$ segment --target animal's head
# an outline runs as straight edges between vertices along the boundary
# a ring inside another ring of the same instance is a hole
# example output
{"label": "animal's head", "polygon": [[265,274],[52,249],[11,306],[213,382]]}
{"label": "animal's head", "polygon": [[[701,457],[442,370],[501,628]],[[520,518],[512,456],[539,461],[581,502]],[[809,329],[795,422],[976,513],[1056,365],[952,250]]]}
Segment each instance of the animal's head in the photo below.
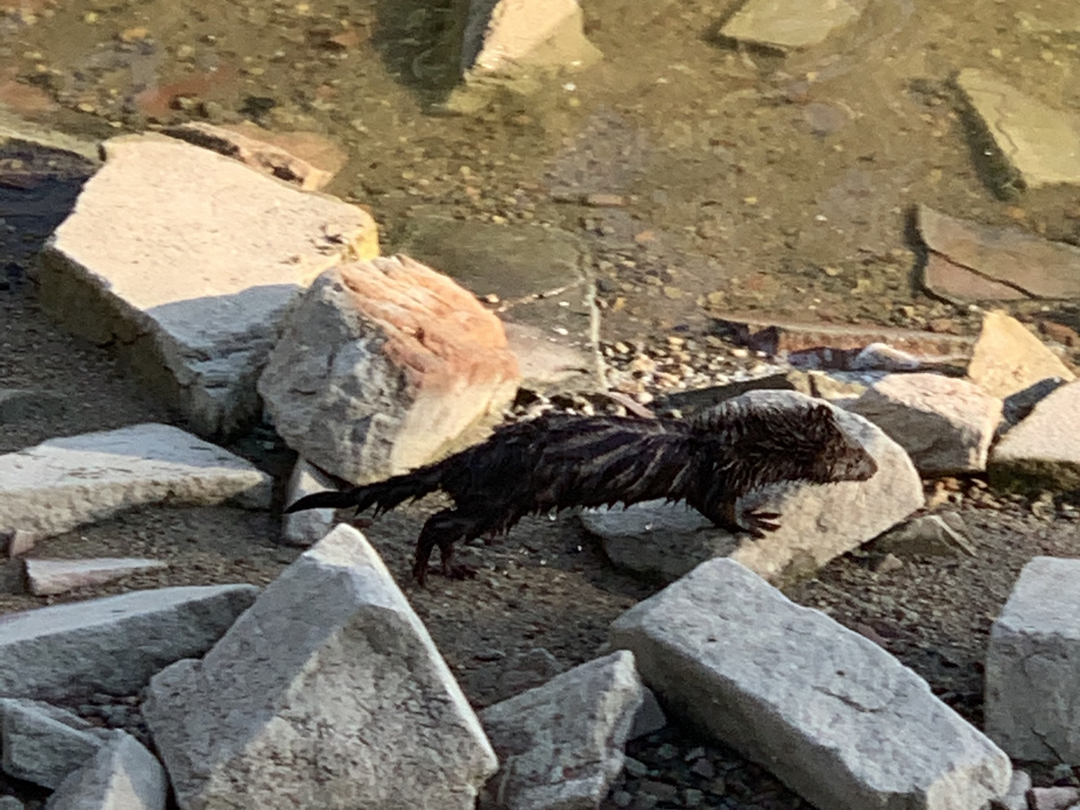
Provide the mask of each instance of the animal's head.
{"label": "animal's head", "polygon": [[774,396],[740,396],[701,413],[692,421],[696,427],[718,437],[737,468],[731,471],[741,477],[743,490],[781,481],[806,481],[814,483],[867,480],[877,472],[878,465],[870,454],[837,424],[832,406],[807,398],[778,397]]}

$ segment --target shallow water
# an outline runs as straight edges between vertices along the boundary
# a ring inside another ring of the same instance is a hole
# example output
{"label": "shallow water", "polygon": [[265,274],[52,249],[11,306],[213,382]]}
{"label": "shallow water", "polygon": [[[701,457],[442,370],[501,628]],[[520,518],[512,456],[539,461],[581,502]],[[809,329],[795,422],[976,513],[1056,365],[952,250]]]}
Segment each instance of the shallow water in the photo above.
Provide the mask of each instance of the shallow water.
{"label": "shallow water", "polygon": [[[585,239],[609,309],[605,327],[621,333],[663,332],[699,322],[707,311],[758,310],[788,316],[920,325],[961,314],[921,294],[915,279],[919,248],[911,233],[911,209],[920,203],[982,222],[1020,224],[1046,236],[1080,242],[1080,194],[1069,188],[1020,192],[1002,183],[972,137],[949,79],[959,68],[978,67],[1056,108],[1080,110],[1080,18],[1074,0],[972,3],[965,0],[875,0],[859,19],[814,48],[786,55],[727,42],[717,33],[737,3],[584,1],[586,34],[605,56],[594,68],[549,78],[541,91],[529,95],[501,94],[473,116],[442,116],[437,108],[455,82],[462,3],[411,0],[207,3],[202,0],[5,1],[8,11],[0,23],[0,77],[38,94],[38,120],[97,136],[187,120],[254,121],[271,129],[321,132],[348,151],[349,161],[328,191],[372,208],[391,251],[419,212],[524,226],[539,223],[573,232]],[[616,205],[582,206],[581,194],[617,195]]]}

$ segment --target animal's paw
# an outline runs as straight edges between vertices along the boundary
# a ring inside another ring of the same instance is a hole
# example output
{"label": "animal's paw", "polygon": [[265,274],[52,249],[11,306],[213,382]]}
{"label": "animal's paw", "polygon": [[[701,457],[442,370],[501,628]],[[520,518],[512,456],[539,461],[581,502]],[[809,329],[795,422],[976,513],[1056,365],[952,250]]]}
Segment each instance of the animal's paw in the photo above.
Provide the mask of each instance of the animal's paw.
{"label": "animal's paw", "polygon": [[766,533],[775,531],[780,528],[780,524],[775,521],[780,517],[780,513],[759,511],[758,510],[745,512],[741,522],[744,529],[755,539],[760,539],[765,537]]}
{"label": "animal's paw", "polygon": [[456,580],[472,579],[476,578],[478,571],[476,568],[462,564],[454,564],[442,568],[441,573],[448,578]]}

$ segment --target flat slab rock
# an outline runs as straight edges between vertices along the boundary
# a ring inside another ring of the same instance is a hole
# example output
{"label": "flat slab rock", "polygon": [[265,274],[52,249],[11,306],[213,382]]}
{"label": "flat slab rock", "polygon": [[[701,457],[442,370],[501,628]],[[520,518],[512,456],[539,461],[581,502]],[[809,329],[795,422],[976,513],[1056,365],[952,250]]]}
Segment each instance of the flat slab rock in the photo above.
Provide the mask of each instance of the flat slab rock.
{"label": "flat slab rock", "polygon": [[310,281],[347,255],[378,256],[376,225],[364,210],[329,197],[308,194],[208,150],[160,135],[127,135],[105,142],[106,165],[85,184],[74,212],[56,230],[44,252],[38,280],[42,304],[70,330],[100,344],[113,344],[160,396],[181,408],[198,434],[210,436],[230,433],[258,415],[256,376],[277,337],[282,316]]}
{"label": "flat slab rock", "polygon": [[168,791],[168,782],[164,769],[158,760],[131,735],[117,731],[110,742],[104,746],[85,764],[62,782],[46,803],[45,810],[165,810]]}
{"label": "flat slab rock", "polygon": [[722,33],[726,36],[743,41],[783,49],[797,49],[815,45],[825,40],[833,31],[858,19],[867,5],[866,0],[818,0],[814,2],[797,2],[793,0],[752,0],[740,8],[722,28]]}
{"label": "flat slab rock", "polygon": [[1001,420],[1003,404],[1001,399],[987,395],[973,383],[934,374],[918,373],[914,374],[891,374],[873,384],[849,409],[873,422],[905,449],[922,475],[983,471],[986,466],[990,444]]}
{"label": "flat slab rock", "polygon": [[624,613],[611,626],[612,645],[633,651],[643,680],[675,711],[766,768],[821,810],[864,810],[870,808],[945,810],[976,808],[1008,790],[1011,762],[992,742],[932,694],[926,682],[872,642],[818,611],[796,605],[739,563],[724,559],[705,562],[687,576]]}
{"label": "flat slab rock", "polygon": [[476,717],[427,632],[374,550],[357,530],[342,524],[285,570],[201,661],[184,660],[153,677],[143,712],[170,775],[180,806],[186,810],[249,807],[293,809],[297,807],[441,810],[473,810],[479,788],[496,769],[497,761]]}
{"label": "flat slab rock", "polygon": [[150,423],[112,430],[54,439],[25,450],[0,456],[0,541],[6,534],[9,554],[27,549],[38,538],[64,532],[77,526],[106,518],[125,509],[146,504],[209,505],[229,502],[248,508],[269,508],[272,479],[242,458],[173,426]]}
{"label": "flat slab rock", "polygon": [[500,771],[487,783],[481,796],[480,807],[502,810],[594,810],[607,793],[611,783],[624,766],[624,746],[644,698],[643,687],[635,669],[633,655],[624,650],[581,665],[559,675],[548,682],[483,710],[479,717],[501,763]]}
{"label": "flat slab rock", "polygon": [[951,217],[921,205],[917,211],[920,234],[934,255],[943,260],[927,264],[925,284],[935,294],[965,302],[990,300],[1063,299],[1080,297],[1080,248],[1066,243],[1048,241],[1020,228],[1001,228]]}
{"label": "flat slab rock", "polygon": [[97,558],[93,559],[59,560],[49,559],[26,559],[25,568],[30,592],[38,596],[59,594],[78,588],[110,582],[138,572],[165,568],[168,564],[161,561],[133,558]]}
{"label": "flat slab rock", "polygon": [[1074,381],[1058,388],[1037,404],[1029,415],[1005,434],[992,451],[988,469],[991,483],[997,488],[1031,492],[1043,490],[1056,491],[1080,491],[1080,436],[1075,427],[1080,419],[1080,381]]}
{"label": "flat slab rock", "polygon": [[1070,764],[1080,762],[1080,622],[1080,559],[1035,557],[1024,567],[1004,608],[992,625],[986,665],[986,733],[1013,757],[1023,760]]}
{"label": "flat slab rock", "polygon": [[[781,528],[758,540],[742,538],[714,526],[705,516],[681,503],[647,502],[626,508],[586,510],[580,515],[584,526],[601,539],[606,554],[617,565],[652,580],[671,582],[711,557],[728,556],[768,579],[777,580],[810,572],[892,527],[925,503],[921,480],[907,453],[878,427],[863,418],[832,405],[839,426],[862,444],[879,465],[879,472],[866,482],[845,482],[823,486],[785,485],[760,489],[739,500],[738,507],[781,513]],[[754,391],[743,396],[762,402],[805,397],[793,391]]]}
{"label": "flat slab rock", "polygon": [[449,448],[470,428],[500,413],[515,395],[521,372],[498,319],[453,280],[403,255],[355,263],[331,270],[318,277],[293,313],[260,379],[258,387],[280,435],[305,458],[332,474],[359,484],[422,466]]}
{"label": "flat slab rock", "polygon": [[998,148],[1027,186],[1035,188],[1047,185],[1080,183],[1080,117],[1073,111],[1051,107],[997,79],[987,72],[965,68],[959,72],[955,82],[981,119]]}
{"label": "flat slab rock", "polygon": [[137,591],[117,596],[53,606],[0,616],[0,697],[28,697],[46,700],[64,700],[98,692],[119,695],[132,695],[148,683],[152,674],[180,659],[204,654],[254,600],[259,589],[253,585],[187,586]]}

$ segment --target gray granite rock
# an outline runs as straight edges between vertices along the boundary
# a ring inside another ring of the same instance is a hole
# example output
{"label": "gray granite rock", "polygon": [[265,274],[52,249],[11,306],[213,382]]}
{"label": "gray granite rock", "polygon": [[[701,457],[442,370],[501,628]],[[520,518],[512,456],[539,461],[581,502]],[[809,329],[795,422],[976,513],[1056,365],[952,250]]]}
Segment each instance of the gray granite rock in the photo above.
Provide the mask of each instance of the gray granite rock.
{"label": "gray granite rock", "polygon": [[378,256],[377,232],[372,217],[360,208],[324,195],[307,194],[220,155],[171,138],[152,134],[120,136],[105,142],[106,165],[85,184],[74,211],[55,231],[43,255],[37,278],[42,305],[72,331],[98,343],[112,345],[158,395],[183,411],[198,434],[210,436],[232,433],[259,415],[256,377],[278,335],[281,320],[304,287],[319,273],[350,255]]}
{"label": "gray granite rock", "polygon": [[292,809],[297,807],[447,810],[473,808],[480,787],[498,765],[476,717],[427,632],[373,549],[355,528],[342,524],[285,570],[201,661],[184,660],[154,676],[143,712],[170,775],[180,806],[185,810],[248,807]]}
{"label": "gray granite rock", "polygon": [[0,618],[0,697],[28,697],[48,700],[81,697],[94,692],[122,695],[135,694],[160,669],[180,659],[204,654],[253,601],[260,589],[251,585],[234,585],[177,587],[137,591],[117,596],[46,607],[19,613],[9,613]]}
{"label": "gray granite rock", "polygon": [[992,451],[988,470],[991,484],[997,488],[1030,492],[1049,491],[1080,491],[1080,433],[1074,427],[1080,423],[1080,381],[1074,381],[1059,387],[1038,403],[1025,419],[1006,433]]}
{"label": "gray granite rock", "polygon": [[612,644],[633,651],[643,680],[664,700],[665,705],[722,742],[764,766],[813,805],[831,810],[862,810],[874,807],[936,810],[975,809],[1007,790],[1012,769],[1008,758],[998,747],[932,694],[926,682],[878,646],[820,612],[794,604],[743,565],[728,559],[710,560],[674,584],[621,615],[611,627]]}
{"label": "gray granite rock", "polygon": [[[324,537],[333,528],[336,509],[311,509],[282,516],[282,541],[290,545],[308,547]],[[291,504],[305,496],[320,491],[337,489],[336,484],[331,478],[302,458],[298,458],[286,486],[285,503]]]}
{"label": "gray granite rock", "polygon": [[164,769],[156,758],[133,737],[123,732],[115,732],[112,740],[104,746],[82,767],[62,782],[46,803],[45,810],[165,810],[168,794],[168,781]]}
{"label": "gray granite rock", "polygon": [[[750,493],[739,501],[738,508],[780,513],[781,528],[758,540],[740,538],[714,526],[709,520],[683,503],[648,502],[625,508],[586,510],[580,516],[587,530],[599,536],[607,555],[617,565],[650,579],[670,582],[713,556],[730,556],[771,581],[806,574],[886,530],[925,504],[921,480],[906,452],[873,423],[832,405],[840,427],[862,444],[878,463],[879,471],[868,481],[839,483],[822,486],[791,484],[769,487]],[[742,396],[763,402],[806,398],[794,391],[754,391]]]}
{"label": "gray granite rock", "polygon": [[929,476],[951,473],[978,472],[985,470],[990,445],[1002,416],[1002,400],[985,394],[972,383],[935,374],[918,373],[914,374],[891,374],[875,383],[847,409],[870,420],[905,449],[922,475]]}
{"label": "gray granite rock", "polygon": [[985,674],[985,722],[987,734],[1011,756],[1021,760],[1074,764],[1080,761],[1080,620],[1080,560],[1036,556],[1024,567],[1004,608],[992,625]]}
{"label": "gray granite rock", "polygon": [[450,278],[403,255],[347,264],[320,275],[288,318],[288,326],[273,351],[257,385],[278,433],[302,456],[329,473],[357,484],[382,478],[426,464],[450,448],[478,424],[496,422],[516,392],[521,375],[515,355],[509,351],[501,322]]}
{"label": "gray granite rock", "polygon": [[3,771],[9,775],[53,790],[69,775],[90,760],[100,748],[112,739],[114,732],[94,726],[71,712],[42,702],[23,699],[0,699],[0,744]]}
{"label": "gray granite rock", "polygon": [[24,551],[37,539],[111,516],[127,508],[148,504],[203,505],[230,503],[250,508],[268,508],[271,495],[272,479],[242,458],[173,426],[152,423],[49,440],[32,448],[0,456],[0,542],[6,536],[9,554]]}
{"label": "gray granite rock", "polygon": [[643,698],[642,684],[634,668],[633,655],[623,650],[568,670],[550,681],[481,711],[480,719],[502,764],[498,773],[485,785],[479,807],[503,810],[593,810],[606,795],[611,782],[623,767],[623,748]]}

